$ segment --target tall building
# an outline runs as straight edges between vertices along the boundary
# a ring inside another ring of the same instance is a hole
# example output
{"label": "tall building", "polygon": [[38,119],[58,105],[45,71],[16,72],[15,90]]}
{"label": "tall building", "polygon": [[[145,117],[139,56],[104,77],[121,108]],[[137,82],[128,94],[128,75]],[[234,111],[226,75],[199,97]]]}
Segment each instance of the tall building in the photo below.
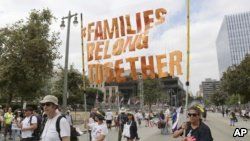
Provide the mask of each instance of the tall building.
{"label": "tall building", "polygon": [[250,53],[250,12],[246,12],[244,13],[236,14],[232,15],[228,15],[224,17],[223,21],[218,34],[216,42],[217,54],[218,60],[218,64],[220,77],[222,77],[224,71],[225,72],[229,66],[236,65],[240,64],[240,63],[244,58],[247,53]]}
{"label": "tall building", "polygon": [[219,90],[220,81],[215,80],[210,78],[206,78],[208,79],[204,79],[206,80],[201,82],[203,83],[200,85],[200,91],[202,94],[204,99],[209,99],[210,96],[217,90]]}

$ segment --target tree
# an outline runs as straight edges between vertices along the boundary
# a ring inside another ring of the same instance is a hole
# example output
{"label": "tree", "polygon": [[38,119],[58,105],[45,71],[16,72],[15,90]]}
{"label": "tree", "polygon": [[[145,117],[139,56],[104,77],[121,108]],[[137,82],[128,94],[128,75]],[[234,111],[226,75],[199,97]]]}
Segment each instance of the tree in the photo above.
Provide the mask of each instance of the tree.
{"label": "tree", "polygon": [[223,75],[222,80],[221,78],[222,91],[224,91],[228,93],[229,95],[233,95],[238,94],[242,97],[243,101],[242,102],[244,103],[249,101],[250,99],[250,94],[249,96],[250,90],[250,55],[248,54],[242,62],[237,66],[236,65],[228,68],[228,69]]}
{"label": "tree", "polygon": [[149,109],[151,109],[152,104],[157,102],[157,97],[158,99],[161,94],[162,93],[160,87],[158,79],[147,79],[143,81],[144,95],[144,103],[149,105]]}
{"label": "tree", "polygon": [[228,97],[226,103],[228,105],[234,105],[238,104],[239,98],[239,96],[237,95],[232,95]]}
{"label": "tree", "polygon": [[39,97],[42,93],[38,93],[46,84],[48,78],[49,78],[53,75],[54,60],[60,57],[57,49],[60,44],[58,33],[52,32],[50,30],[50,26],[54,18],[49,9],[45,9],[41,11],[36,10],[32,10],[26,22],[22,20],[15,23],[11,26],[8,26],[3,29],[0,29],[0,82],[0,92],[5,95],[3,96],[8,98],[8,105],[12,101],[13,97],[19,97],[23,100],[34,100],[34,97]]}
{"label": "tree", "polygon": [[94,88],[87,88],[86,91],[86,95],[87,93],[86,97],[87,101],[87,105],[90,107],[94,107],[96,101],[96,97],[98,93],[98,103],[102,102],[103,100],[103,92],[101,90]]}
{"label": "tree", "polygon": [[224,92],[218,91],[217,91],[210,97],[210,101],[217,106],[224,105],[226,100],[227,100],[228,95]]}
{"label": "tree", "polygon": [[[70,105],[80,104],[84,104],[84,97],[83,92],[81,88],[82,84],[83,84],[82,75],[77,69],[75,69],[73,65],[71,65],[69,70],[68,71],[68,96],[67,103]],[[53,83],[53,90],[52,94],[57,96],[59,100],[59,103],[62,103],[63,90],[64,78],[64,69],[61,67],[60,67],[56,77],[59,79]],[[95,103],[97,91],[98,91],[98,101],[101,102],[103,98],[103,94],[102,91],[99,90],[94,88],[88,88],[87,90],[86,88],[86,93],[87,105],[89,106],[93,106]],[[88,80],[85,76],[86,84],[87,87],[88,85]]]}

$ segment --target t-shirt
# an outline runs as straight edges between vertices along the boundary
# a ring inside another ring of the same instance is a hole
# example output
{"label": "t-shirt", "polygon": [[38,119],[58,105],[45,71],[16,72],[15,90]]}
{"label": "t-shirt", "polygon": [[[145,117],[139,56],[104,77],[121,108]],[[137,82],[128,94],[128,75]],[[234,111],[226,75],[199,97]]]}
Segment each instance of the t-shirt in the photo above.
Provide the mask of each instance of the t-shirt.
{"label": "t-shirt", "polygon": [[66,120],[67,120],[70,125],[73,125],[72,120],[72,116],[70,115],[65,115]]}
{"label": "t-shirt", "polygon": [[213,141],[213,139],[211,133],[210,128],[202,122],[201,122],[199,127],[195,129],[192,129],[191,125],[189,122],[188,125],[186,132],[186,136],[188,137],[192,137],[196,139],[196,141]]}
{"label": "t-shirt", "polygon": [[11,124],[13,118],[13,114],[8,112],[4,114],[5,125],[6,124]]}
{"label": "t-shirt", "polygon": [[145,113],[145,119],[149,119],[149,113]]}
{"label": "t-shirt", "polygon": [[142,114],[138,112],[138,113],[135,114],[135,117],[138,121],[138,119],[142,119],[143,118]]}
{"label": "t-shirt", "polygon": [[103,123],[104,124],[99,125],[96,121],[94,124],[93,122],[90,126],[92,127],[91,137],[92,135],[92,141],[96,141],[99,136],[101,135],[105,135],[105,139],[102,141],[106,141],[107,136],[108,132],[108,130],[107,125]]}
{"label": "t-shirt", "polygon": [[[23,128],[28,128],[32,125],[30,124],[37,124],[37,120],[36,116],[32,116],[32,119],[31,116],[27,117],[26,116],[22,122],[21,121],[22,127]],[[32,137],[33,131],[34,130],[26,130],[21,132],[23,133],[21,134],[22,138],[27,138]]]}
{"label": "t-shirt", "polygon": [[12,122],[12,126],[11,129],[14,130],[22,130],[18,127],[18,123],[22,122],[21,121],[21,118],[19,117],[15,118],[17,119],[14,118]]}
{"label": "t-shirt", "polygon": [[92,126],[95,122],[93,118],[91,117],[90,117],[88,122],[89,130],[92,130],[93,126]]}
{"label": "t-shirt", "polygon": [[106,120],[112,120],[113,114],[112,112],[106,112]]}
{"label": "t-shirt", "polygon": [[[58,115],[54,117],[51,119],[48,118],[43,131],[41,138],[42,138],[41,141],[60,141],[59,135],[56,129],[56,122],[58,118],[60,115],[59,113]],[[61,118],[59,126],[60,128],[60,133],[61,137],[70,137],[70,126],[66,119],[65,118]]]}

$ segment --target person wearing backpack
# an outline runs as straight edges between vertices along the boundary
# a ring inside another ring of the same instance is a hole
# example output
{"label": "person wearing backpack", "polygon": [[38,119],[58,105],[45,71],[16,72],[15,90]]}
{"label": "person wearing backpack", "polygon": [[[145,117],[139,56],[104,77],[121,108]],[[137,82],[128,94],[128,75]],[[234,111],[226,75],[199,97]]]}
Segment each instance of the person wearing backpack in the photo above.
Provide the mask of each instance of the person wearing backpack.
{"label": "person wearing backpack", "polygon": [[28,107],[24,110],[25,114],[25,118],[22,121],[20,126],[19,126],[21,129],[21,137],[22,137],[21,141],[33,141],[33,136],[32,136],[34,131],[37,127],[37,120],[36,116],[33,116],[33,109],[32,107]]}
{"label": "person wearing backpack", "polygon": [[48,95],[44,97],[42,101],[40,101],[41,104],[45,113],[47,116],[47,120],[43,129],[43,131],[41,137],[41,141],[70,141],[71,131],[70,126],[65,117],[64,117],[59,113],[61,112],[57,112],[58,106],[58,98],[52,95]]}
{"label": "person wearing backpack", "polygon": [[38,109],[37,111],[33,111],[33,117],[34,115],[37,119],[37,127],[34,131],[32,135],[33,136],[33,140],[35,141],[39,141],[40,140],[41,132],[42,124],[41,126],[42,122],[42,116],[40,115]]}

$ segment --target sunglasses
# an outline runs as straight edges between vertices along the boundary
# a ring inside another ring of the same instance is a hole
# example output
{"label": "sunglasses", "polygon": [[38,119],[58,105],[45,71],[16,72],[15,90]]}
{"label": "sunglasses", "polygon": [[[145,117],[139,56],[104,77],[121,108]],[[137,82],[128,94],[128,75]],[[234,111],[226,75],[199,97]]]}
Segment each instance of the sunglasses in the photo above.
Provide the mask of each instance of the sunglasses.
{"label": "sunglasses", "polygon": [[40,105],[43,106],[47,105],[46,106],[48,107],[54,104],[49,102],[48,103],[44,103]]}
{"label": "sunglasses", "polygon": [[195,117],[199,115],[196,113],[188,113],[189,118],[190,117],[192,116]]}

